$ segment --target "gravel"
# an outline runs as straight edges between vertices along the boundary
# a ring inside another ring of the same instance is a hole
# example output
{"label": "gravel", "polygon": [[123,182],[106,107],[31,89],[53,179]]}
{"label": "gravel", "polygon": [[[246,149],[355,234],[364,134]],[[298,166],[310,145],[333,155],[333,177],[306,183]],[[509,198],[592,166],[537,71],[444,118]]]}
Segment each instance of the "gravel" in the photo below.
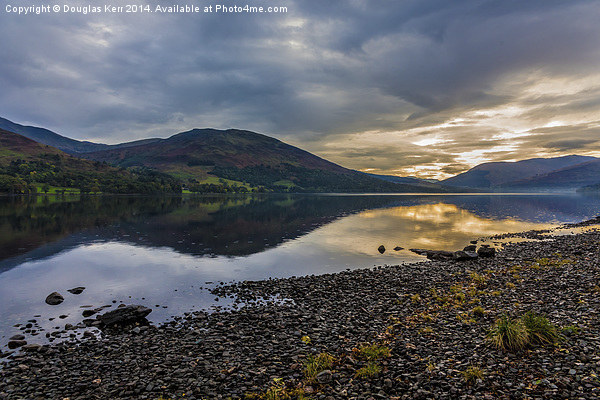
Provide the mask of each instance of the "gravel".
{"label": "gravel", "polygon": [[[164,399],[241,399],[252,393],[261,394],[274,385],[290,389],[301,389],[313,399],[600,399],[600,262],[600,233],[592,230],[572,235],[543,237],[547,240],[511,243],[488,257],[455,261],[431,261],[322,275],[232,283],[212,290],[217,297],[235,297],[232,311],[186,313],[159,327],[133,324],[112,331],[86,331],[82,338],[54,344],[30,346],[12,353],[0,369],[0,399]],[[516,318],[529,310],[545,316],[563,331],[566,339],[556,345],[531,347],[517,354],[496,349],[485,337],[495,320],[505,313]],[[356,377],[357,371],[368,364],[356,349],[369,343],[389,348],[392,354],[374,361],[381,371],[368,379]],[[303,375],[304,364],[309,357],[326,351],[334,357],[334,363],[311,380]],[[480,369],[483,378],[467,380],[464,374],[470,366]],[[541,232],[527,232],[524,236],[539,239]],[[484,309],[482,317],[471,310],[478,306]]]}

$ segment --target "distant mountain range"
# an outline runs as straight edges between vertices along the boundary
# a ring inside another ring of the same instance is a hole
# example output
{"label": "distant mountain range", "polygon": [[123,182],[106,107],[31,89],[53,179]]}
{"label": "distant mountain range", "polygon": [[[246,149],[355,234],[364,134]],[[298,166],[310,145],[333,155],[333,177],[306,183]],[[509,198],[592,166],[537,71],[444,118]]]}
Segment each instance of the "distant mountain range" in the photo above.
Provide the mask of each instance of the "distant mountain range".
{"label": "distant mountain range", "polygon": [[577,189],[584,186],[600,183],[600,159],[594,157],[573,155],[554,158],[537,158],[514,162],[496,162],[480,164],[468,171],[442,181],[443,184],[470,188],[505,192],[510,191],[528,192],[539,191],[567,191]]}
{"label": "distant mountain range", "polygon": [[[348,169],[271,137],[245,130],[196,129],[176,134],[165,139],[153,138],[111,145],[74,140],[43,128],[20,125],[0,117],[0,129],[4,130],[4,141],[20,142],[17,138],[7,139],[7,133],[16,133],[46,146],[42,152],[49,153],[64,151],[79,159],[85,159],[96,162],[95,166],[108,165],[125,169],[140,168],[167,174],[179,180],[183,186],[196,191],[220,191],[224,186],[227,190],[244,191],[254,190],[312,192],[431,192],[492,191],[498,192],[570,191],[584,187],[591,192],[600,182],[600,158],[574,155],[552,158],[537,158],[514,162],[495,162],[481,164],[463,173],[439,182],[409,177],[370,174]],[[32,149],[32,144],[22,142],[23,148]]]}

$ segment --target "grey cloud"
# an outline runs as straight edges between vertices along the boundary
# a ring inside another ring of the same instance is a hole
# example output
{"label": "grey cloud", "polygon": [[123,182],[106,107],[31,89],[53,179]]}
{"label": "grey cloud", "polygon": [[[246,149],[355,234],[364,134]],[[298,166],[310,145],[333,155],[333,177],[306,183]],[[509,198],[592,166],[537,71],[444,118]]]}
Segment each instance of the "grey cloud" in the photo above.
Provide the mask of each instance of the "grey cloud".
{"label": "grey cloud", "polygon": [[[436,125],[466,111],[513,104],[531,107],[522,118],[538,121],[553,115],[597,109],[600,96],[597,88],[572,95],[538,96],[522,93],[532,82],[526,78],[533,71],[548,79],[595,74],[599,60],[596,44],[600,42],[599,9],[592,1],[529,1],[481,2],[477,1],[305,0],[280,0],[291,11],[284,15],[102,15],[98,16],[50,15],[20,17],[0,12],[0,48],[4,56],[0,68],[0,107],[3,116],[18,122],[41,125],[74,138],[116,142],[151,136],[166,136],[192,127],[245,128],[273,135],[354,168],[379,168],[390,171],[415,162],[415,155],[421,156],[420,163],[448,163],[443,171],[456,171],[465,164],[454,162],[459,152],[517,143],[491,138],[499,130],[464,127],[436,132],[453,141],[428,148],[386,149],[378,148],[341,152],[326,147],[341,141],[348,135],[369,131],[399,131]],[[579,137],[567,143],[559,135],[547,130],[517,142],[525,146],[554,151],[589,149],[595,143]],[[495,153],[493,157],[514,157],[527,154],[520,148],[512,152]],[[71,0],[71,4],[88,2]]]}

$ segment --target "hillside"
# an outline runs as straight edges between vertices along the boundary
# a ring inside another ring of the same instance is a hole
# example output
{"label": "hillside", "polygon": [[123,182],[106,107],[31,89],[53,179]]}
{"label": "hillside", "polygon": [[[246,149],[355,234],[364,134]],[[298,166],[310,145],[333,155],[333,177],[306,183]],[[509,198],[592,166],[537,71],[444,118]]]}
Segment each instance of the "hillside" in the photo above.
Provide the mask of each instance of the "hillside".
{"label": "hillside", "polygon": [[590,161],[557,170],[547,173],[505,184],[504,187],[508,187],[517,189],[532,188],[546,190],[577,189],[586,186],[595,185],[600,183],[600,160],[596,159],[594,161]]}
{"label": "hillside", "polygon": [[[566,169],[592,161],[599,160],[596,158],[583,156],[572,155],[568,156],[547,159],[541,158],[529,159],[516,162],[497,162],[481,164],[473,168],[468,171],[442,181],[443,184],[472,188],[489,189],[515,187],[527,188],[527,185],[536,182],[541,186],[553,183],[550,181],[544,181],[543,177],[555,171]],[[568,179],[567,174],[561,175],[561,179]]]}
{"label": "hillside", "polygon": [[63,136],[44,128],[21,125],[0,117],[0,129],[16,133],[39,143],[51,146],[73,155],[105,149],[126,147],[149,143],[159,140],[152,138],[112,145],[103,144],[86,141],[80,141]]}
{"label": "hillside", "polygon": [[173,175],[179,178],[196,191],[214,191],[219,183],[228,182],[266,188],[268,190],[354,192],[399,192],[438,191],[442,188],[437,186],[425,187],[418,185],[388,182],[345,168],[278,140],[261,134],[243,130],[195,129],[153,142],[125,148],[111,149],[82,154],[86,158],[124,167],[141,166],[153,168]]}
{"label": "hillside", "polygon": [[168,175],[141,168],[133,170],[125,170],[112,167],[104,163],[90,161],[74,157],[50,146],[41,144],[15,133],[0,129],[0,193],[20,194],[47,191],[52,187],[59,191],[74,189],[80,192],[131,193],[147,193],[180,192],[181,188],[179,182]]}

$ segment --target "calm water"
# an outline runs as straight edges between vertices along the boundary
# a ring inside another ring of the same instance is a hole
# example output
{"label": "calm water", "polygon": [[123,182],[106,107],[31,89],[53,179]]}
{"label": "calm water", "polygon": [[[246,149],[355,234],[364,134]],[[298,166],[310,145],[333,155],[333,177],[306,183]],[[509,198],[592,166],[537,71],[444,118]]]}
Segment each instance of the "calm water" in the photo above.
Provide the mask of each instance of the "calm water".
{"label": "calm water", "polygon": [[[599,214],[600,198],[574,195],[464,195],[444,196],[348,195],[264,195],[243,197],[97,197],[59,201],[53,198],[0,198],[0,346],[6,344],[7,338],[20,331],[12,325],[36,318],[45,329],[81,322],[82,305],[102,306],[118,302],[143,304],[154,308],[149,319],[159,322],[187,311],[225,304],[223,299],[216,303],[206,289],[220,282],[336,272],[341,270],[407,262],[423,259],[407,250],[393,251],[394,246],[454,250],[463,248],[471,240],[500,233],[546,228],[565,222],[576,222]],[[57,306],[45,305],[44,298],[54,290],[64,295],[65,301]],[[67,289],[83,285],[87,289],[80,295],[68,294]],[[48,321],[61,314],[68,315],[67,319]],[[383,255],[376,250],[382,244],[388,249]],[[41,335],[27,340],[42,342]]]}

